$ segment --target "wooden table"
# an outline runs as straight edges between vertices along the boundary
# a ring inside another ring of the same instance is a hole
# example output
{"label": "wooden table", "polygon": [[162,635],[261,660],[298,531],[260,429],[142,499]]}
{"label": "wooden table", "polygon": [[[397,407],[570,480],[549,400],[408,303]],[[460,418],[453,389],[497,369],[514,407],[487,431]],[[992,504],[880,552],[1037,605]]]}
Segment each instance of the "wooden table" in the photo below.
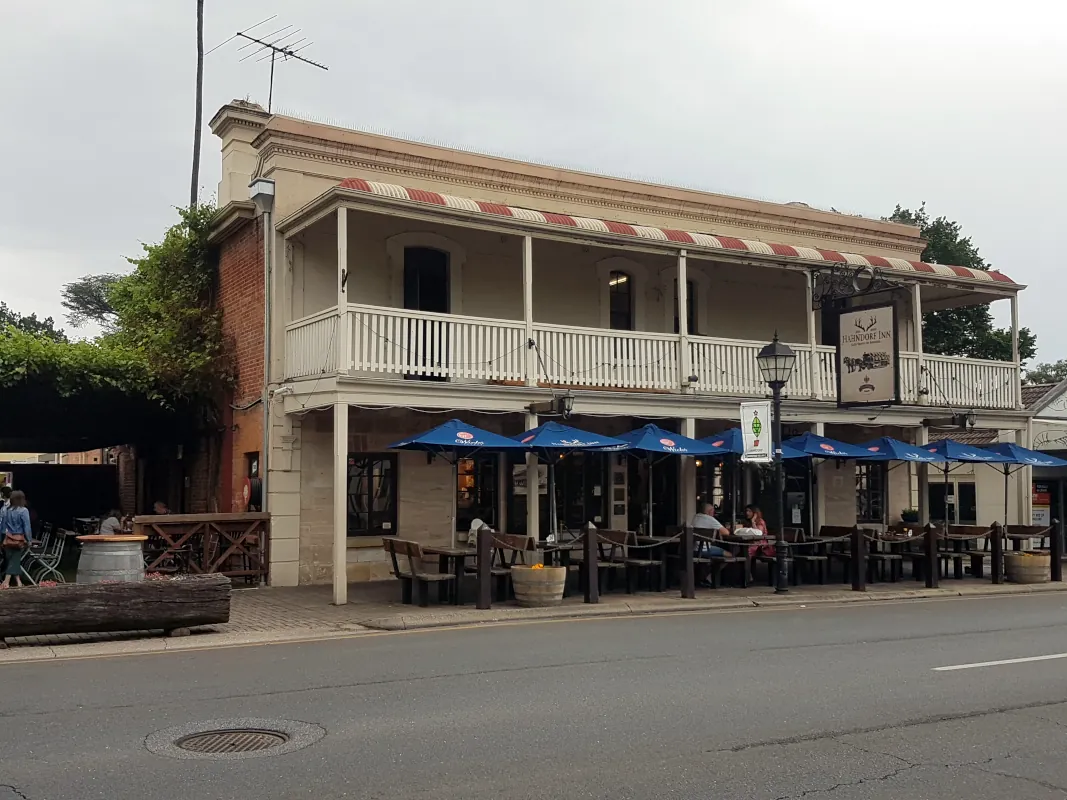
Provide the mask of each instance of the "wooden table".
{"label": "wooden table", "polygon": [[[423,555],[437,555],[439,559],[439,572],[449,572],[449,566],[455,577],[451,600],[453,605],[459,605],[461,601],[461,584],[465,571],[465,562],[467,557],[476,558],[477,550],[467,547],[433,546],[422,546]],[[439,588],[439,601],[445,601],[449,590],[448,586],[443,583]]]}
{"label": "wooden table", "polygon": [[569,596],[569,583],[571,562],[571,554],[582,550],[584,546],[581,541],[561,542],[538,541],[536,545],[537,549],[542,552],[546,566],[559,566],[567,569],[564,586],[564,597]]}
{"label": "wooden table", "polygon": [[[730,546],[733,555],[742,555],[744,559],[744,568],[742,584],[743,588],[748,588],[753,580],[752,569],[754,550],[761,547],[775,544],[774,540],[768,537],[761,539],[754,539],[747,537],[739,537],[724,530],[712,532],[718,534],[717,538],[725,542]],[[739,547],[741,552],[736,552]]]}

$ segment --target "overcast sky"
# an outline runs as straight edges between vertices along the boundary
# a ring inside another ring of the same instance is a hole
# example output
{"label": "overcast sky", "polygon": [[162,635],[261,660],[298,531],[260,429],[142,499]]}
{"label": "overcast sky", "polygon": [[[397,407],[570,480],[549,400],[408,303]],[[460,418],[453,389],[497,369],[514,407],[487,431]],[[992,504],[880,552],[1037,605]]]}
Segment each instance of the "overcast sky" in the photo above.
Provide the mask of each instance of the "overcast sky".
{"label": "overcast sky", "polygon": [[[260,0],[206,0],[206,47],[274,13],[316,42],[305,54],[329,65],[328,73],[292,62],[278,68],[274,110],[524,158],[783,202],[796,200],[877,218],[901,203],[958,219],[994,266],[1032,287],[1022,295],[1022,321],[1038,333],[1041,361],[1067,357],[1062,311],[1067,279],[1059,249],[1067,213],[1067,7],[1052,0],[897,0],[893,4],[839,0],[312,0],[271,4]],[[0,131],[0,298],[19,311],[62,317],[61,285],[84,274],[123,271],[142,241],[156,241],[174,218],[172,207],[187,203],[194,112],[195,0],[0,0],[4,113]],[[227,100],[244,97],[266,104],[268,66],[245,62],[232,42],[210,55],[206,62],[204,123]],[[220,164],[217,140],[205,129],[201,178],[205,198],[214,195]],[[1007,324],[1006,302],[993,306],[1002,324]]]}

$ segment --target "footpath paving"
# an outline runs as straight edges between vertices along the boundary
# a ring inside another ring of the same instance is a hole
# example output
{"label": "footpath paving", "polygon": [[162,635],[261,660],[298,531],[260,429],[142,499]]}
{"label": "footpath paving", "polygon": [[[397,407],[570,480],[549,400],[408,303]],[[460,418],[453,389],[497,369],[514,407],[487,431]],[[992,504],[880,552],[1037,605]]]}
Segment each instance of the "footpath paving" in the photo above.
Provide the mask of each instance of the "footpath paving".
{"label": "footpath paving", "polygon": [[371,634],[496,623],[533,623],[550,620],[692,612],[734,612],[833,604],[852,604],[1067,591],[1067,583],[1026,585],[1006,584],[995,586],[985,580],[944,581],[941,589],[928,589],[911,582],[871,585],[866,593],[853,592],[843,584],[793,587],[787,595],[776,595],[767,586],[698,591],[695,600],[682,599],[676,591],[664,593],[607,594],[595,605],[585,605],[580,595],[567,598],[559,608],[524,609],[510,604],[497,604],[487,611],[468,606],[433,605],[426,609],[399,603],[399,585],[391,581],[351,585],[348,606],[332,606],[330,587],[240,589],[233,592],[230,623],[195,628],[190,636],[169,639],[159,631],[140,631],[117,634],[73,634],[5,639],[7,648],[0,650],[0,663],[170,652],[195,649],[334,639]]}

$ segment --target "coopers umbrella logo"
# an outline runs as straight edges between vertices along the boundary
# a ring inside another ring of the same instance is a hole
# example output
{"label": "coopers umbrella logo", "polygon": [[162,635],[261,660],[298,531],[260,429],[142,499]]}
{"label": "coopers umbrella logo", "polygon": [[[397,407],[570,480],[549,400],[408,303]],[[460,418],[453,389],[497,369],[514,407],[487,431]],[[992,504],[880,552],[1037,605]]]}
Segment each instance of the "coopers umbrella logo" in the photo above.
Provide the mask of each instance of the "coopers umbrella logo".
{"label": "coopers umbrella logo", "polygon": [[466,431],[461,431],[456,433],[456,444],[459,444],[469,446],[484,446],[484,442],[476,441],[474,434]]}
{"label": "coopers umbrella logo", "polygon": [[469,432],[461,431],[456,434],[458,439],[465,440],[472,440],[475,436]]}
{"label": "coopers umbrella logo", "polygon": [[531,441],[535,438],[535,435],[531,435],[522,439],[520,443],[525,444]]}
{"label": "coopers umbrella logo", "polygon": [[675,447],[675,442],[670,439],[664,438],[659,440],[659,443],[667,447]]}
{"label": "coopers umbrella logo", "polygon": [[712,446],[717,447],[721,447],[725,444],[725,440],[718,440],[712,444]]}

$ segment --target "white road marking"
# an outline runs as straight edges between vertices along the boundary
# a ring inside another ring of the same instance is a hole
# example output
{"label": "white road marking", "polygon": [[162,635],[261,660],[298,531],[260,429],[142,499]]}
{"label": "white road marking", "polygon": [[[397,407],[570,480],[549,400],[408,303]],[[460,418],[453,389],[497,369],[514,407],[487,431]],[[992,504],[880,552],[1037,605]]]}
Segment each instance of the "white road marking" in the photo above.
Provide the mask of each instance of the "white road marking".
{"label": "white road marking", "polygon": [[1055,654],[1000,660],[948,666],[933,668],[933,671],[952,671],[1017,664],[1043,661],[1061,659],[1067,658],[1067,653]]}

